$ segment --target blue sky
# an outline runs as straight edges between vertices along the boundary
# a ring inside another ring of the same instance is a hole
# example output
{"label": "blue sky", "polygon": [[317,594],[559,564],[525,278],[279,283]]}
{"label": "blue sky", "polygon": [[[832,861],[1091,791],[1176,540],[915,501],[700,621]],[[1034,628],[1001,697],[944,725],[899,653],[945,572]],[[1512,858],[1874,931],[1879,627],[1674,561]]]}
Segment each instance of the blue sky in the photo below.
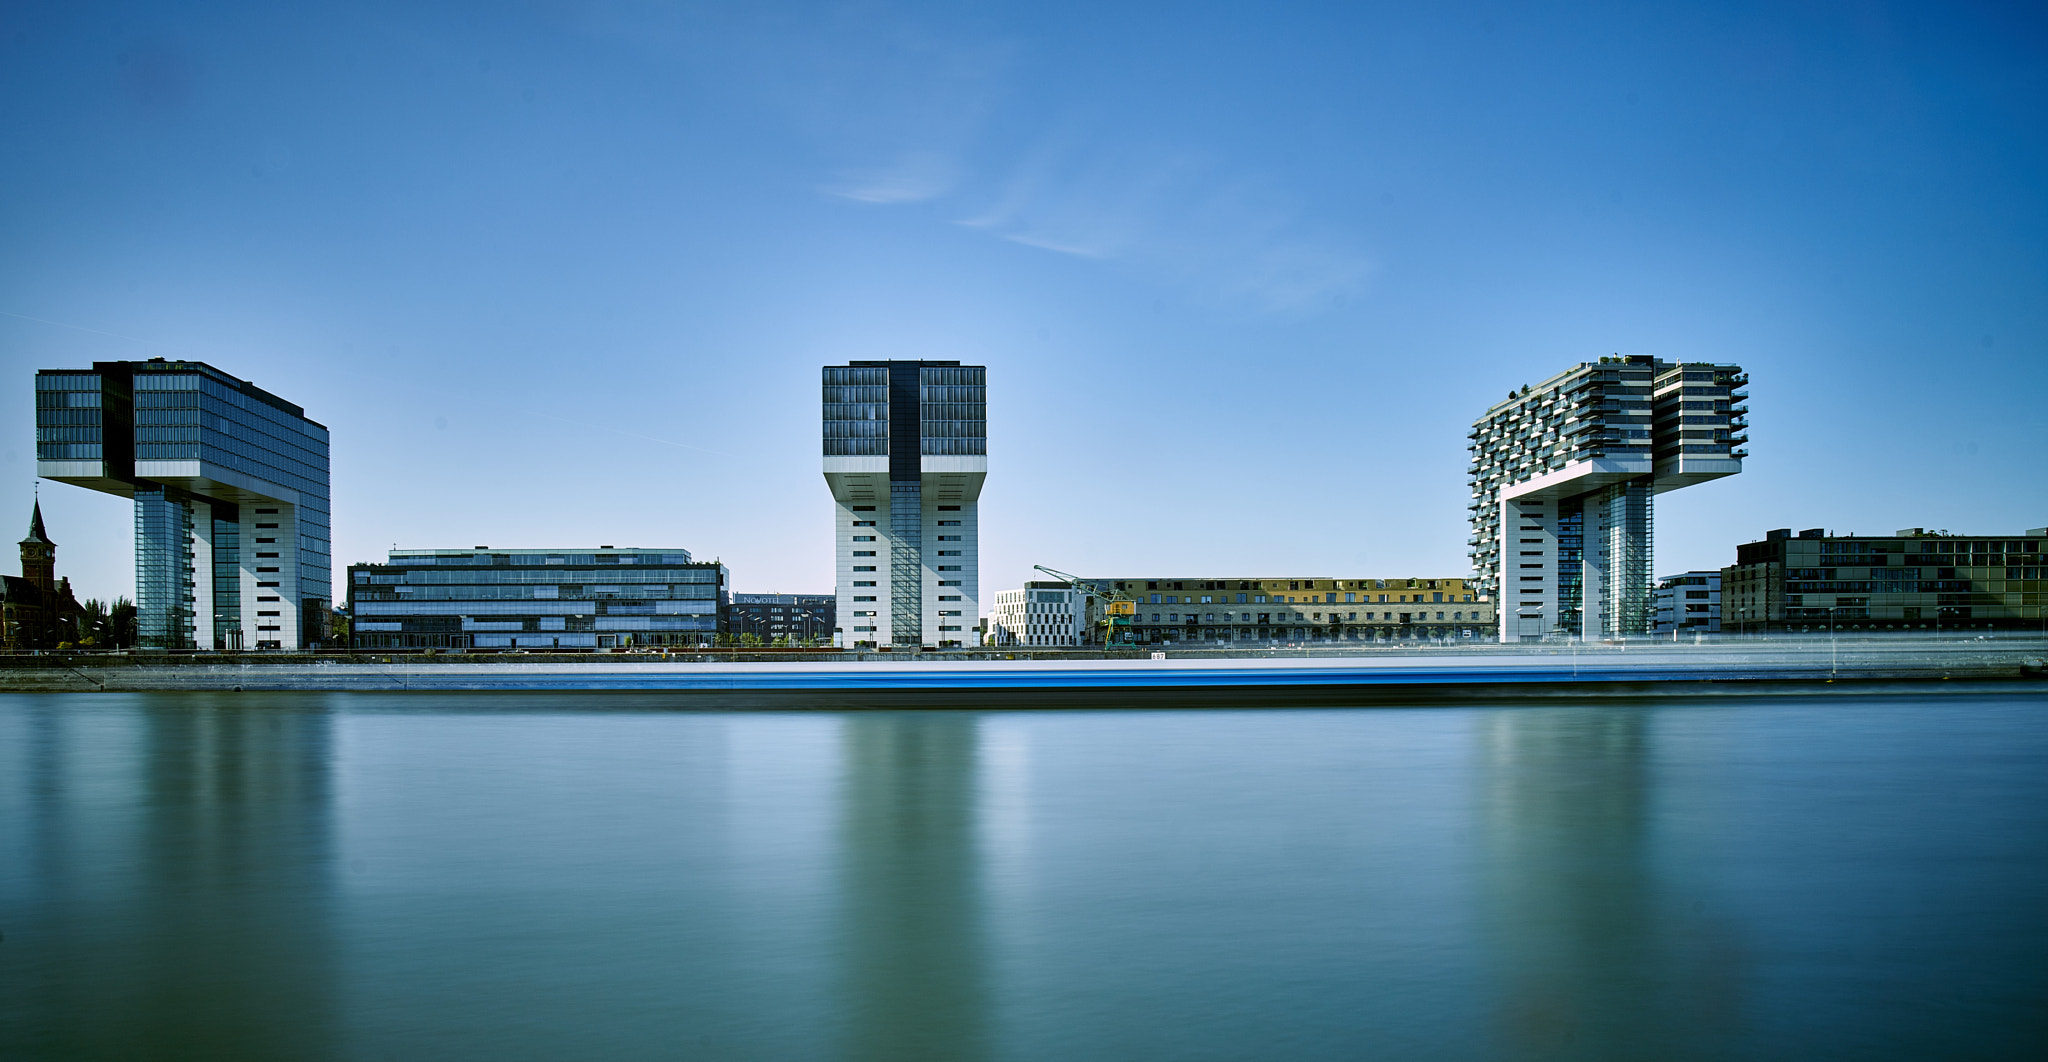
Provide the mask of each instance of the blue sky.
{"label": "blue sky", "polygon": [[[1039,4],[0,4],[0,355],[15,386],[0,415],[0,507],[24,525],[33,478],[32,370],[148,356],[200,358],[296,401],[332,429],[337,567],[393,546],[679,545],[731,565],[740,591],[831,589],[830,503],[819,472],[817,366],[853,358],[946,358],[990,366],[991,473],[983,499],[983,589],[1017,585],[1035,562],[1084,573],[1464,574],[1466,428],[1491,401],[1573,363],[1616,352],[1742,363],[1752,374],[1752,456],[1743,475],[1659,498],[1658,570],[1719,566],[1768,528],[2020,530],[2048,520],[2048,17],[2038,5]],[[88,595],[132,594],[132,531],[126,502],[51,483],[42,492],[62,570]]]}

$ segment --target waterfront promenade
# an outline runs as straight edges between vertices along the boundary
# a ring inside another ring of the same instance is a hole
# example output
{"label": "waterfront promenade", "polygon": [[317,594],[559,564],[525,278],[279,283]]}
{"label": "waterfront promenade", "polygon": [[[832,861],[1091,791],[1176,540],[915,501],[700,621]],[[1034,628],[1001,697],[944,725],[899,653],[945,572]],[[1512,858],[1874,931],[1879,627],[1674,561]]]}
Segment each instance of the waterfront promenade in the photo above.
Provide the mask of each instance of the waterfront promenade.
{"label": "waterfront promenade", "polygon": [[2048,640],[2009,637],[1983,640],[1793,639],[1746,643],[1465,645],[1403,649],[1103,652],[636,654],[484,658],[356,654],[348,657],[174,656],[12,657],[0,663],[0,691],[632,690],[705,696],[727,705],[844,707],[957,703],[1043,705],[1201,701],[1364,702],[1388,697],[1525,695],[1542,690],[1624,693],[1657,683],[1660,692],[1722,692],[1761,684],[1893,681],[2022,680],[2041,676]]}

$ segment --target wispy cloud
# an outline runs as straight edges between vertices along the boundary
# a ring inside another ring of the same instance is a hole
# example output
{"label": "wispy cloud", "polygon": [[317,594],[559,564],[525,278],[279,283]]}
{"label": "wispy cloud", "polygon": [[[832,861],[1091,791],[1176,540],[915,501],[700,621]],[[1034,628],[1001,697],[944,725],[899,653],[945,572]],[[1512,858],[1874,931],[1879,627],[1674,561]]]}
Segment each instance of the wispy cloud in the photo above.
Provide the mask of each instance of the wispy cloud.
{"label": "wispy cloud", "polygon": [[981,199],[982,206],[955,222],[1027,246],[1090,259],[1118,262],[1210,291],[1215,297],[1269,311],[1297,311],[1325,306],[1363,291],[1374,271],[1370,259],[1331,233],[1319,232],[1285,192],[1266,180],[1233,174],[1231,166],[1210,156],[1163,144],[1125,141],[1066,130],[1046,137],[984,191],[965,181],[953,200]]}
{"label": "wispy cloud", "polygon": [[823,190],[828,194],[860,202],[875,204],[899,204],[921,202],[937,198],[952,189],[955,178],[955,167],[950,157],[937,150],[907,152],[894,165],[878,169],[849,171],[838,181],[825,185]]}
{"label": "wispy cloud", "polygon": [[825,158],[819,194],[874,207],[919,208],[1014,244],[1160,276],[1259,311],[1301,311],[1362,292],[1374,270],[1368,257],[1314,219],[1283,187],[1215,153],[1116,123],[1107,111],[1089,117],[1068,111],[1036,118],[1011,110],[1028,46],[986,31],[976,19],[894,9],[887,3],[820,8],[778,5],[673,9],[641,0],[613,0],[592,10],[587,29],[680,59],[709,83],[758,105]]}

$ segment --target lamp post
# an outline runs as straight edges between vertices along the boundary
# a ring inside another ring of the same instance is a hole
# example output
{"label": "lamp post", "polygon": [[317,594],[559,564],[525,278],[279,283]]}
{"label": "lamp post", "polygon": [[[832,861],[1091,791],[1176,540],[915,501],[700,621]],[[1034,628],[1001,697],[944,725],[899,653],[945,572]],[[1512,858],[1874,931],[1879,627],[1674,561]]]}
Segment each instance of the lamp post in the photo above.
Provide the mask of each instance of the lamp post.
{"label": "lamp post", "polygon": [[1836,637],[1836,618],[1835,613],[1843,606],[1834,606],[1827,609],[1829,615],[1831,660],[1830,665],[1830,683],[1836,678],[1837,664]]}

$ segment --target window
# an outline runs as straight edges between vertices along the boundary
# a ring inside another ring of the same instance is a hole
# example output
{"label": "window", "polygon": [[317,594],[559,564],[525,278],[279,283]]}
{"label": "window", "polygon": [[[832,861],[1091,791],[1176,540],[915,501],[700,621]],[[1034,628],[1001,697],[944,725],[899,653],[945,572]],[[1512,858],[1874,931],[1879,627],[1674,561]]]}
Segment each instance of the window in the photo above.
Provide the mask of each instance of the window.
{"label": "window", "polygon": [[868,596],[856,596],[852,599],[856,602],[873,602],[877,600],[876,596],[870,595]]}
{"label": "window", "polygon": [[876,551],[872,550],[856,550],[851,554],[856,557],[876,557]]}
{"label": "window", "polygon": [[937,520],[937,525],[941,527],[955,527],[963,525],[960,520],[942,520]]}
{"label": "window", "polygon": [[962,554],[962,550],[938,550],[938,555],[943,557],[950,556],[958,557]]}
{"label": "window", "polygon": [[1161,603],[1161,596],[1158,594],[1151,594],[1149,597],[1149,603],[1156,604]]}
{"label": "window", "polygon": [[958,535],[939,535],[938,540],[943,542],[948,541],[961,541],[964,536]]}
{"label": "window", "polygon": [[942,595],[937,598],[942,602],[954,602],[961,601],[962,597],[958,595]]}
{"label": "window", "polygon": [[940,511],[960,511],[961,507],[958,505],[940,505],[936,507]]}
{"label": "window", "polygon": [[1199,601],[1204,604],[1208,604],[1213,603],[1211,595],[1202,595]]}
{"label": "window", "polygon": [[1247,595],[1242,593],[1236,594],[1235,603],[1239,604],[1243,604],[1247,603]]}
{"label": "window", "polygon": [[958,610],[952,611],[940,611],[937,615],[944,616],[958,616],[962,615],[962,612]]}
{"label": "window", "polygon": [[1262,604],[1267,603],[1267,596],[1262,594],[1260,595],[1254,595],[1253,602]]}
{"label": "window", "polygon": [[1355,593],[1347,592],[1344,596],[1345,603],[1355,603]]}
{"label": "window", "polygon": [[259,537],[254,540],[259,544],[268,544],[275,543],[276,539],[273,537]]}
{"label": "window", "polygon": [[951,571],[961,571],[961,565],[939,565],[938,570],[942,572]]}
{"label": "window", "polygon": [[856,587],[873,587],[877,584],[873,581],[856,581],[852,584]]}
{"label": "window", "polygon": [[856,572],[872,572],[876,571],[876,566],[870,565],[857,565],[852,568]]}
{"label": "window", "polygon": [[876,526],[876,521],[868,520],[866,521],[853,521],[851,526],[856,527],[872,527]]}
{"label": "window", "polygon": [[852,537],[852,541],[857,542],[873,542],[877,540],[877,537],[872,535],[862,536],[857,535]]}
{"label": "window", "polygon": [[280,616],[280,611],[258,611],[257,614],[260,617],[275,617]]}
{"label": "window", "polygon": [[962,581],[960,580],[941,580],[938,585],[942,587],[951,586],[960,586]]}
{"label": "window", "polygon": [[276,529],[279,525],[274,522],[269,523],[258,523],[254,526],[259,530],[268,529]]}

